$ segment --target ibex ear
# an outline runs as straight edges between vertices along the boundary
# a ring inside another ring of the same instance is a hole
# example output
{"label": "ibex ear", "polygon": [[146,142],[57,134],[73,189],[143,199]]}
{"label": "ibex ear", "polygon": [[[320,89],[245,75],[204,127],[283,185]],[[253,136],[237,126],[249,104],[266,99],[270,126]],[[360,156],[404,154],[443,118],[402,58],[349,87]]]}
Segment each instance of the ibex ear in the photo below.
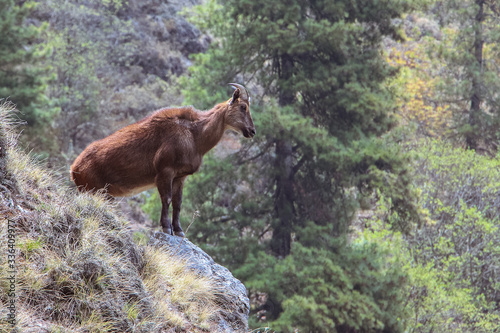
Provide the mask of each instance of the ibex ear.
{"label": "ibex ear", "polygon": [[233,93],[232,99],[230,100],[228,104],[231,105],[238,100],[239,96],[240,96],[240,92],[239,88],[236,88],[234,92]]}

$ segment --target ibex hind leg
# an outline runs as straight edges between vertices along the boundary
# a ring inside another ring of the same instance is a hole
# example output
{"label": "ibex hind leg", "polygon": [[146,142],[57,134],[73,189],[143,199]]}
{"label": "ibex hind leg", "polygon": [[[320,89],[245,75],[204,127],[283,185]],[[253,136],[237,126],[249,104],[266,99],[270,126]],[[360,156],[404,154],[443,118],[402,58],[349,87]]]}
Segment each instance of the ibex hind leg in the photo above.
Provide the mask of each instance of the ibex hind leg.
{"label": "ibex hind leg", "polygon": [[172,218],[173,230],[175,235],[181,237],[186,237],[180,225],[180,212],[182,201],[182,195],[183,185],[186,177],[182,177],[174,180],[172,188],[173,186],[172,193],[173,191],[172,202],[173,214]]}
{"label": "ibex hind leg", "polygon": [[171,173],[166,170],[165,171],[157,175],[155,182],[159,192],[161,200],[162,206],[161,212],[160,223],[162,227],[163,232],[173,236],[173,231],[172,224],[169,218],[169,207],[171,202],[172,196],[172,178]]}

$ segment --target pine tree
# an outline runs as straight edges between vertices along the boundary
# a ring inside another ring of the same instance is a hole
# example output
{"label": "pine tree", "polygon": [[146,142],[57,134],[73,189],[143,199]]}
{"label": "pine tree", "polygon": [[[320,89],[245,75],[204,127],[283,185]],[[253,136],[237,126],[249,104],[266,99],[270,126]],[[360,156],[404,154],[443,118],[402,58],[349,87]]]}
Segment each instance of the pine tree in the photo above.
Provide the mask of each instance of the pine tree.
{"label": "pine tree", "polygon": [[440,21],[444,28],[443,41],[439,41],[438,47],[433,50],[440,62],[440,71],[444,78],[441,91],[444,100],[451,105],[456,120],[455,127],[460,138],[463,138],[467,147],[474,150],[487,150],[494,154],[498,149],[500,117],[499,98],[500,80],[498,76],[498,60],[500,55],[497,45],[500,41],[500,32],[498,22],[500,15],[499,1],[474,0],[464,1],[447,0],[438,2],[441,16]]}
{"label": "pine tree", "polygon": [[[185,190],[185,210],[198,210],[201,216],[188,236],[233,270],[252,292],[265,292],[267,299],[259,310],[265,310],[267,319],[293,318],[300,305],[290,307],[295,297],[315,298],[321,285],[329,284],[327,276],[331,270],[343,271],[347,279],[356,275],[345,271],[347,263],[342,261],[358,252],[346,245],[347,230],[359,207],[379,188],[392,199],[393,212],[401,223],[393,226],[404,230],[419,217],[412,201],[404,161],[395,145],[382,136],[395,124],[393,116],[395,106],[391,92],[382,83],[395,72],[384,61],[379,47],[383,37],[401,38],[393,20],[410,8],[410,2],[384,1],[376,3],[369,1],[255,1],[234,0],[223,2],[223,7],[211,1],[198,11],[197,22],[203,22],[216,38],[209,52],[196,56],[190,79],[186,80],[184,93],[188,103],[207,108],[225,98],[230,93],[226,83],[236,81],[246,84],[253,95],[251,107],[258,135],[237,154],[223,159],[215,154],[207,158],[201,171],[187,182]],[[369,315],[371,319],[365,322],[348,321],[346,329],[362,328],[375,331],[383,327],[391,327],[381,300],[380,309]],[[317,298],[311,307],[317,307],[316,316],[330,317],[331,327],[342,324],[341,316],[323,313],[319,309],[330,305]],[[392,284],[374,280],[380,289],[392,295],[401,284],[398,277]],[[291,322],[289,326],[312,330],[318,328],[309,322]],[[288,288],[293,279],[304,277],[302,289]],[[295,278],[280,268],[295,263]],[[317,277],[306,272],[312,266],[319,267]],[[351,297],[352,286],[342,290],[343,297]],[[287,331],[282,320],[278,319],[275,324]],[[371,302],[377,304],[376,295],[367,295]],[[319,260],[320,253],[328,264],[324,267]],[[368,271],[361,272],[360,281],[367,277]],[[347,317],[356,314],[347,311]]]}
{"label": "pine tree", "polygon": [[26,23],[26,19],[34,7],[34,2],[17,2],[13,0],[0,0],[0,98],[7,98],[17,105],[17,109],[21,111],[23,119],[27,121],[29,125],[33,125],[44,122],[49,115],[46,108],[47,101],[44,95],[47,78],[47,69],[40,64],[40,60],[46,53],[48,49],[38,44],[37,38],[45,26],[36,27],[35,25]]}

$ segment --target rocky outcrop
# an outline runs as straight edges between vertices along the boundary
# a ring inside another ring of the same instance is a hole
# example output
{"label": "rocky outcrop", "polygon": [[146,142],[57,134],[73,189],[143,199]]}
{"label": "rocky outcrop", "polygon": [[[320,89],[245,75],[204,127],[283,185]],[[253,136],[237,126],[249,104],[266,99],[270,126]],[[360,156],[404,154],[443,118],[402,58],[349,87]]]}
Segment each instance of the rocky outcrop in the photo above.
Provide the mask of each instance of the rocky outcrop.
{"label": "rocky outcrop", "polygon": [[[0,265],[0,289],[8,292],[0,292],[0,332],[91,332],[105,330],[116,332],[154,333],[189,332],[195,333],[214,332],[246,332],[249,306],[245,288],[226,268],[216,264],[210,257],[187,240],[158,233],[151,241],[154,247],[135,244],[128,224],[119,210],[101,196],[78,192],[65,186],[48,171],[31,162],[29,157],[14,148],[17,135],[12,131],[9,120],[11,107],[0,103],[0,210],[2,217],[0,223],[0,239]],[[174,248],[171,252],[186,260],[174,260],[165,253],[165,247]],[[155,251],[154,245],[162,247]]]}
{"label": "rocky outcrop", "polygon": [[184,259],[188,268],[195,272],[200,276],[209,278],[213,281],[217,289],[217,302],[223,306],[222,318],[219,324],[220,332],[245,332],[248,328],[249,300],[245,287],[239,280],[235,278],[228,269],[218,264],[206,253],[187,239],[166,234],[161,232],[157,232],[151,237],[148,245],[155,246],[162,246],[175,251],[175,255]]}

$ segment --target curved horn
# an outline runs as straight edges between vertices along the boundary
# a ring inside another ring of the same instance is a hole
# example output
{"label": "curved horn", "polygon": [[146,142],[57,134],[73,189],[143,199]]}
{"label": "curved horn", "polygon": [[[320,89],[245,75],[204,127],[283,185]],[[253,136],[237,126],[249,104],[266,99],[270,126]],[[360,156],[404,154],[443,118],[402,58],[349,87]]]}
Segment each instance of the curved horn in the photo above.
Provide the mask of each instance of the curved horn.
{"label": "curved horn", "polygon": [[239,89],[240,91],[240,97],[244,100],[249,101],[250,99],[250,97],[246,88],[243,86],[239,84],[235,83],[228,83],[235,89]]}

